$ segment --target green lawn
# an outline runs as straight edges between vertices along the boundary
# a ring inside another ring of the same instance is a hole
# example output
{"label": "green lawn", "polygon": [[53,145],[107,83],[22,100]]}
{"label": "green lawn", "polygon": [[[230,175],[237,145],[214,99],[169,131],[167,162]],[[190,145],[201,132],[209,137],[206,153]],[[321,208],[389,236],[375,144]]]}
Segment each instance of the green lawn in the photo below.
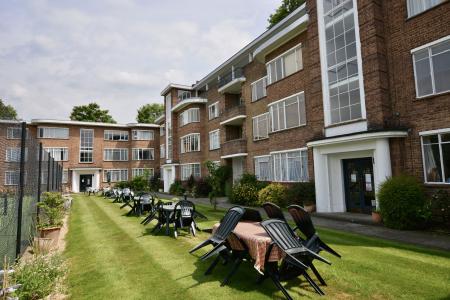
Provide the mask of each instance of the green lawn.
{"label": "green lawn", "polygon": [[[194,256],[187,251],[207,237],[208,233],[201,233],[195,238],[183,233],[178,239],[166,236],[162,232],[157,237],[150,233],[153,224],[143,227],[137,217],[125,217],[126,209],[120,210],[118,205],[100,197],[76,195],[74,199],[65,254],[69,264],[68,289],[72,299],[284,299],[269,279],[261,285],[254,284],[257,274],[251,263],[244,263],[227,287],[220,287],[220,283],[228,267],[218,265],[213,274],[205,277],[204,273],[210,262],[200,262],[198,258],[203,253],[200,249]],[[327,258],[332,261],[332,266],[316,263],[329,286],[323,288],[329,299],[450,299],[450,253],[427,250],[412,246],[325,229],[320,229],[321,237],[344,257],[339,259],[324,253]],[[287,283],[288,290],[293,298],[319,298],[305,282],[299,280]],[[204,228],[209,227],[222,216],[224,212],[214,212],[210,207],[198,206],[199,210],[208,216],[209,220],[198,225]]]}

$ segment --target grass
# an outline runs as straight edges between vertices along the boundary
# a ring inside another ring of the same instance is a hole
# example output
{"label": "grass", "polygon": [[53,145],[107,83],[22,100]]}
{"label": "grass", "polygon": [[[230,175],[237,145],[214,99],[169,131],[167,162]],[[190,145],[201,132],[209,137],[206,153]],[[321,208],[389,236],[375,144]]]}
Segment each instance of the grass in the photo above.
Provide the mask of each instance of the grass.
{"label": "grass", "polygon": [[[184,232],[178,239],[166,236],[163,231],[156,236],[150,233],[153,224],[145,227],[139,224],[140,218],[124,216],[128,210],[120,210],[118,205],[100,197],[75,195],[71,214],[65,254],[69,264],[68,287],[72,299],[284,299],[269,279],[261,285],[254,284],[257,274],[250,262],[243,264],[228,286],[220,288],[220,282],[228,269],[220,264],[210,276],[203,275],[210,262],[200,262],[198,258],[204,252],[200,251],[195,255],[189,255],[188,250],[206,238],[209,234],[201,233],[194,238]],[[450,253],[425,249],[398,243],[325,229],[320,229],[320,236],[343,256],[341,260],[323,253],[334,264],[330,266],[316,263],[328,284],[324,289],[328,299],[450,299]],[[285,283],[293,299],[308,298],[319,298],[305,282],[299,280]],[[202,228],[208,228],[223,216],[223,211],[215,211],[205,206],[198,206],[199,210],[208,216],[209,220],[198,224]]]}

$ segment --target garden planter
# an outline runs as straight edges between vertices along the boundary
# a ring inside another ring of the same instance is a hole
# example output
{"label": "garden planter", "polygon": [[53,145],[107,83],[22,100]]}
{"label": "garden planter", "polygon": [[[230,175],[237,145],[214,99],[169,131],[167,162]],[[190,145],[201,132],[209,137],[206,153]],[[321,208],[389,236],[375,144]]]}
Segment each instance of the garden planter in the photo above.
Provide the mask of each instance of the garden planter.
{"label": "garden planter", "polygon": [[54,244],[54,243],[53,239],[49,238],[44,238],[36,237],[34,240],[33,250],[35,253],[36,254],[45,254],[49,253],[52,248]]}
{"label": "garden planter", "polygon": [[316,211],[316,204],[309,204],[311,205],[306,205],[304,206],[305,210],[309,212],[310,213],[312,213]]}
{"label": "garden planter", "polygon": [[56,245],[58,241],[61,229],[61,227],[50,227],[52,228],[47,228],[39,229],[39,234],[40,238],[52,240],[52,246],[56,246]]}
{"label": "garden planter", "polygon": [[372,219],[374,223],[380,223],[382,222],[382,218],[380,213],[378,212],[372,212]]}

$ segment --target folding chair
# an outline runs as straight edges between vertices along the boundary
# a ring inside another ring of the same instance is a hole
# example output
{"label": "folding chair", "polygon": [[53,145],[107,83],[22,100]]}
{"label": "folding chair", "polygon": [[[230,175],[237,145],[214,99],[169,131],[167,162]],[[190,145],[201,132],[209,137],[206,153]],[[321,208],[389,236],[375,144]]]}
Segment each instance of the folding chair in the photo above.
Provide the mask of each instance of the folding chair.
{"label": "folding chair", "polygon": [[[272,219],[261,222],[261,225],[272,239],[272,241],[266,253],[266,258],[265,271],[275,284],[282,292],[287,299],[292,299],[286,290],[279,281],[288,280],[302,275],[320,296],[325,294],[309,275],[307,271],[313,259],[318,259],[328,264],[332,264],[330,262],[304,246],[286,222],[279,219]],[[278,246],[286,255],[279,268],[276,263],[270,263],[268,260],[274,245]]]}

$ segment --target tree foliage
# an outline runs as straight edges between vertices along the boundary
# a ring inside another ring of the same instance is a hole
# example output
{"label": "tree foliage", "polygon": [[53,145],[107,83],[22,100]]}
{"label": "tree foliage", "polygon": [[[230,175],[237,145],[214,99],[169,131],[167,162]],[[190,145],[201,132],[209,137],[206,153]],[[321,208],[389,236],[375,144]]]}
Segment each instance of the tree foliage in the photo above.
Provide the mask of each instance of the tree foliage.
{"label": "tree foliage", "polygon": [[268,28],[272,27],[279,22],[296,9],[306,1],[304,0],[282,0],[282,4],[278,7],[274,13],[270,15],[268,20],[269,24]]}
{"label": "tree foliage", "polygon": [[5,120],[17,120],[17,113],[14,107],[10,105],[5,104],[1,98],[0,101],[0,119]]}
{"label": "tree foliage", "polygon": [[71,113],[70,118],[71,120],[76,121],[96,122],[111,123],[116,123],[116,122],[109,113],[108,109],[103,111],[97,103],[93,102],[86,105],[74,106]]}
{"label": "tree foliage", "polygon": [[156,119],[164,113],[164,106],[163,104],[151,103],[153,104],[148,104],[141,106],[138,110],[137,118],[136,119],[138,123],[154,123]]}

